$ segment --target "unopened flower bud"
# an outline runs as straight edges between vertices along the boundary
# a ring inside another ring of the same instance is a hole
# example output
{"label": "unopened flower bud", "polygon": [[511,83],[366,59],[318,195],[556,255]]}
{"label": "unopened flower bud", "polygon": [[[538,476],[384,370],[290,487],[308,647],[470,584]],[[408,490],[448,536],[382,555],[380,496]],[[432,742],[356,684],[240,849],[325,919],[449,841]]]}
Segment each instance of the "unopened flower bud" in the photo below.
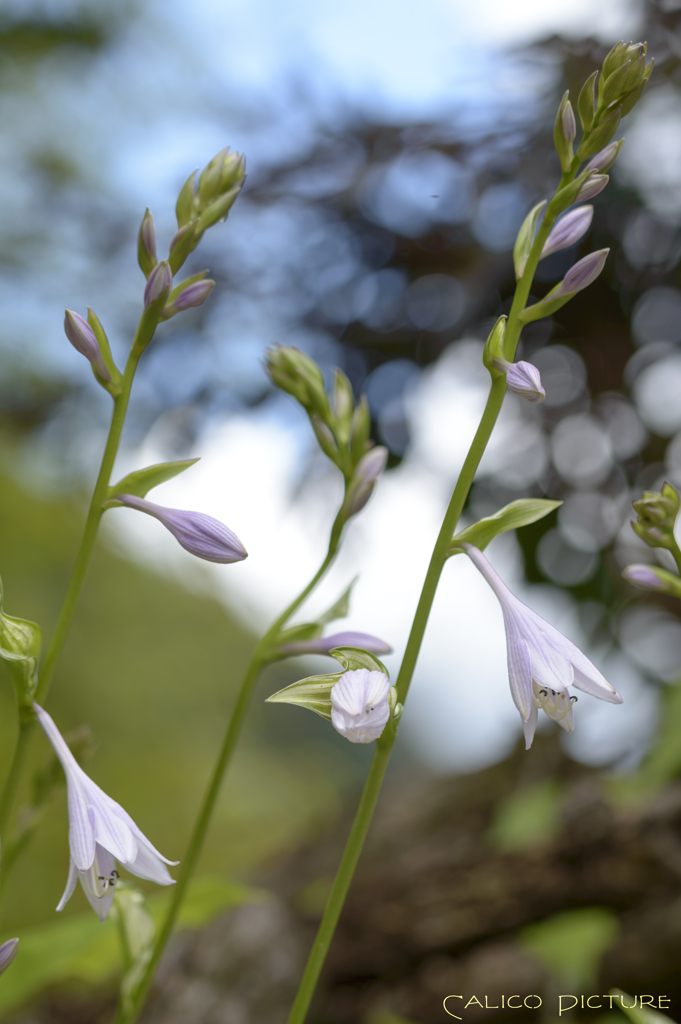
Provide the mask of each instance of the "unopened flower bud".
{"label": "unopened flower bud", "polygon": [[630,68],[630,61],[626,61],[619,68],[606,78],[602,78],[602,86],[599,97],[599,107],[606,107],[620,99],[625,91],[625,84],[628,72]]}
{"label": "unopened flower bud", "polygon": [[197,307],[203,304],[215,285],[215,281],[209,279],[205,279],[190,284],[178,293],[178,295],[169,303],[164,308],[162,319],[168,319],[178,313],[192,307]]}
{"label": "unopened flower bud", "polygon": [[169,248],[169,255],[168,260],[172,274],[175,275],[183,265],[190,253],[196,246],[201,237],[198,228],[198,220],[192,220],[177,231],[171,240]]}
{"label": "unopened flower bud", "polygon": [[68,309],[65,311],[64,328],[67,337],[75,349],[89,360],[98,377],[105,382],[109,382],[112,378],[104,362],[94,332],[86,320],[77,312]]}
{"label": "unopened flower bud", "polygon": [[141,224],[138,239],[138,261],[140,267],[147,278],[157,264],[156,241],[154,223],[153,218],[148,208],[147,208]]}
{"label": "unopened flower bud", "polygon": [[633,507],[639,519],[631,524],[635,533],[651,547],[661,547],[673,550],[676,546],[674,535],[674,526],[679,512],[680,502],[679,495],[671,484],[666,481],[660,492],[644,492],[641,498],[633,503]]}
{"label": "unopened flower bud", "polygon": [[332,405],[335,421],[336,432],[342,445],[349,442],[354,410],[354,397],[352,387],[346,375],[337,367],[334,376],[333,398]]}
{"label": "unopened flower bud", "polygon": [[352,479],[348,487],[345,504],[347,518],[356,514],[365,507],[374,489],[378,477],[387,464],[388,450],[382,446],[377,446],[366,453],[357,465]]}
{"label": "unopened flower bud", "polygon": [[230,151],[228,147],[219,152],[209,163],[200,175],[199,184],[199,210],[202,211],[219,197],[236,188],[235,198],[245,179],[245,158],[239,153]]}
{"label": "unopened flower bud", "polygon": [[622,572],[622,576],[634,585],[642,589],[681,597],[681,580],[678,576],[659,567],[647,564],[634,564],[626,567]]}
{"label": "unopened flower bud", "polygon": [[292,347],[276,346],[267,352],[267,369],[273,382],[283,390],[292,395],[304,406],[310,415],[316,414],[327,425],[331,424],[332,417],[322,373],[316,363],[308,356],[296,348]]}
{"label": "unopened flower bud", "polygon": [[180,191],[176,205],[176,213],[178,228],[182,228],[197,216],[198,212],[198,197],[195,186],[195,181],[198,170],[197,168],[189,177]]}
{"label": "unopened flower bud", "polygon": [[10,965],[16,956],[18,951],[19,938],[13,938],[4,942],[0,947],[0,973],[3,973]]}
{"label": "unopened flower bud", "polygon": [[495,368],[505,373],[507,386],[510,391],[534,404],[539,404],[545,400],[545,391],[542,385],[539,370],[533,365],[522,360],[516,363],[511,363],[504,359],[497,358],[493,361]]}
{"label": "unopened flower bud", "polygon": [[371,428],[371,416],[368,403],[365,395],[361,395],[353,415],[351,430],[350,447],[350,452],[353,463],[358,463],[365,453],[370,436]]}
{"label": "unopened flower bud", "polygon": [[322,422],[319,417],[313,414],[310,418],[312,426],[320,446],[325,455],[336,463],[339,453],[335,438],[333,433],[326,423]]}
{"label": "unopened flower bud", "polygon": [[144,302],[145,308],[162,298],[166,299],[172,287],[172,273],[168,261],[164,260],[157,264],[151,273],[147,282],[144,293]]}
{"label": "unopened flower bud", "polygon": [[199,218],[197,226],[197,231],[202,232],[217,223],[225,220],[229,212],[240,192],[242,185],[241,183],[234,186],[228,191],[206,206]]}
{"label": "unopened flower bud", "polygon": [[236,562],[247,558],[247,553],[237,536],[222,523],[204,513],[167,508],[132,495],[120,494],[115,496],[117,501],[152,516],[160,521],[173,535],[184,549],[204,560],[223,564]]}
{"label": "unopened flower bud", "polygon": [[567,273],[554,292],[550,293],[551,298],[569,297],[586,288],[597,279],[603,269],[609,250],[608,248],[591,253],[574,264]]}
{"label": "unopened flower bud", "polygon": [[344,631],[325,637],[321,637],[282,645],[279,649],[280,654],[290,656],[308,654],[327,654],[336,647],[356,647],[373,654],[384,654],[391,653],[392,648],[382,640],[372,635],[354,631]]}
{"label": "unopened flower bud", "polygon": [[593,72],[584,84],[578,98],[578,110],[584,133],[590,131],[593,126],[595,114],[595,89],[598,72]]}
{"label": "unopened flower bud", "polygon": [[577,156],[580,161],[589,159],[607,146],[617,130],[623,111],[622,107],[618,106],[588,135],[583,137],[577,152]]}
{"label": "unopened flower bud", "polygon": [[576,202],[585,202],[590,200],[602,192],[609,182],[609,176],[604,174],[592,174],[580,189],[577,195]]}
{"label": "unopened flower bud", "polygon": [[482,358],[484,366],[489,370],[493,377],[498,377],[500,371],[495,372],[495,360],[504,358],[504,346],[507,316],[501,315],[497,320],[486,340]]}
{"label": "unopened flower bud", "polygon": [[564,172],[570,169],[573,158],[573,142],[576,135],[576,124],[573,110],[569,100],[569,92],[566,91],[559,107],[554,127],[554,144],[560,160],[561,166]]}
{"label": "unopened flower bud", "polygon": [[382,672],[359,669],[345,672],[331,690],[331,720],[334,727],[340,734],[353,743],[368,743],[378,739],[381,735],[390,717],[389,695],[390,685],[388,677]]}
{"label": "unopened flower bud", "polygon": [[593,216],[593,206],[588,205],[572,210],[554,225],[543,248],[540,259],[551,254],[571,247],[581,240],[590,227]]}
{"label": "unopened flower bud", "polygon": [[605,174],[614,163],[623,144],[624,139],[610,143],[590,160],[585,169],[587,173],[601,174]]}

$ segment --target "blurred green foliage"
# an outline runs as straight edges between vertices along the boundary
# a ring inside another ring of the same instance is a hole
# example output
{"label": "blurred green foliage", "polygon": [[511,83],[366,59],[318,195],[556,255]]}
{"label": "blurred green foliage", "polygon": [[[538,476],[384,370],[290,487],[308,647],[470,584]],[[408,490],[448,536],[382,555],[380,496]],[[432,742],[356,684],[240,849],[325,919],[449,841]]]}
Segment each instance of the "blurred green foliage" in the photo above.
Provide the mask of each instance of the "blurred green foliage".
{"label": "blurred green foliage", "polygon": [[546,969],[558,980],[575,987],[575,991],[582,987],[596,982],[600,961],[604,953],[613,945],[618,933],[618,924],[616,916],[606,908],[594,907],[561,913],[523,930],[519,937],[521,945]]}
{"label": "blurred green foliage", "polygon": [[524,786],[514,791],[496,807],[494,819],[491,824],[489,834],[491,841],[502,851],[522,850],[552,839],[559,828],[559,817],[562,788],[556,779],[547,778],[536,783]]}

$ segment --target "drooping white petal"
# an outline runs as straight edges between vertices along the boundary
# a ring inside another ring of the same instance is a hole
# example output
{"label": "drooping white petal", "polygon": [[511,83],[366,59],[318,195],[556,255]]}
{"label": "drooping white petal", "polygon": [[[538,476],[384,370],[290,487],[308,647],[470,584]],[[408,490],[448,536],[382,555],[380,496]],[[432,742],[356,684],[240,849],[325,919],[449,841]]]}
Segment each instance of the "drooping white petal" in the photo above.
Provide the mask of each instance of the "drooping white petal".
{"label": "drooping white petal", "polygon": [[532,674],[530,654],[527,644],[520,634],[513,616],[509,614],[504,614],[507,648],[507,661],[512,698],[521,715],[523,721],[527,720],[533,707],[532,700]]}
{"label": "drooping white petal", "polygon": [[78,871],[72,857],[70,861],[69,873],[65,890],[56,908],[57,911],[61,911],[72,896],[78,879]]}
{"label": "drooping white petal", "polygon": [[137,853],[137,843],[129,827],[119,812],[123,810],[116,802],[109,798],[89,779],[87,791],[94,819],[96,841],[114,857],[123,863],[134,860]]}
{"label": "drooping white petal", "polygon": [[549,623],[545,623],[545,630],[547,638],[551,644],[562,656],[570,661],[573,667],[574,675],[573,685],[584,692],[603,700],[618,704],[622,703],[623,699],[613,686],[609,684],[598,670],[579,648]]}
{"label": "drooping white petal", "polygon": [[131,873],[137,876],[161,885],[168,885],[175,884],[175,880],[170,875],[162,857],[155,852],[153,848],[140,842],[138,846],[136,858],[133,862],[126,863],[125,867]]}
{"label": "drooping white petal", "polygon": [[79,871],[90,867],[93,862],[95,854],[95,833],[93,817],[87,799],[80,781],[70,773],[66,772],[69,825],[69,843],[71,855]]}
{"label": "drooping white petal", "polygon": [[526,721],[523,722],[523,729],[525,740],[525,746],[527,751],[531,747],[535,733],[538,719],[538,710],[537,706],[533,704],[530,714]]}

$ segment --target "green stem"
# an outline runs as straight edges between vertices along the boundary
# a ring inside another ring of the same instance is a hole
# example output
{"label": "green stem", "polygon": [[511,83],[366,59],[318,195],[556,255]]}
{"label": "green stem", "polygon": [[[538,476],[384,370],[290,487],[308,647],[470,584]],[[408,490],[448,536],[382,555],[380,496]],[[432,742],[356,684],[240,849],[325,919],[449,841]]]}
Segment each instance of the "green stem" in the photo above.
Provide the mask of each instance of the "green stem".
{"label": "green stem", "polygon": [[204,845],[223,781],[239,738],[254,686],[260,671],[267,662],[265,653],[280,630],[309,595],[326,572],[337,552],[345,520],[339,511],[332,528],[327,554],[318,571],[304,589],[291,603],[271,626],[256,647],[248,667],[231,714],[221,748],[193,830],[177,884],[174,889],[170,905],[154,947],[154,951],[132,1000],[125,1006],[119,1004],[114,1024],[133,1024],[142,1009],[158,965],[174,927]]}
{"label": "green stem", "polygon": [[[121,382],[121,392],[114,400],[114,407],[108,436],[86,521],[83,536],[70,582],[57,624],[41,669],[35,695],[36,702],[42,703],[46,700],[59,659],[65,645],[90,561],[103,511],[102,504],[105,501],[127,411],[133,381],[141,352],[139,340],[143,331],[145,338],[149,331],[149,317],[143,314]],[[11,766],[0,799],[0,836],[4,833],[9,821],[35,727],[35,718],[20,709],[20,730]]]}
{"label": "green stem", "polygon": [[[499,415],[506,389],[505,376],[493,380],[483,414],[455,487],[432,553],[396,684],[399,702],[404,703],[410,686],[443,567],[448,557],[450,542],[469,493],[474,477]],[[360,803],[332,890],[288,1020],[287,1024],[303,1024],[319,978],[370,824],[397,733],[394,723],[381,737],[366,781]],[[518,282],[506,328],[504,350],[509,361],[514,358],[522,328],[519,315],[526,305],[535,272],[543,247],[557,216],[549,206],[531,249],[523,275]],[[558,187],[562,188],[574,177],[579,163],[575,163],[572,169],[563,176]]]}

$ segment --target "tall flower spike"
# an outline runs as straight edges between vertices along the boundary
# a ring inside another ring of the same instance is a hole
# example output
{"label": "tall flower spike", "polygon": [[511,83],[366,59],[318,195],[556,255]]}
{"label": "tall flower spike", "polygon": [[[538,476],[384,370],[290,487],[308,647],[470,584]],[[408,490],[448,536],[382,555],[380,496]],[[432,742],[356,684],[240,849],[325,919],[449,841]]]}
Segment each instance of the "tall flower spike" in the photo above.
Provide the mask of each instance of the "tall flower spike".
{"label": "tall flower spike", "polygon": [[247,552],[238,537],[221,522],[203,513],[168,508],[129,494],[118,494],[115,499],[125,505],[150,515],[159,520],[173,535],[182,547],[197,557],[208,561],[225,564],[242,560],[247,557]]}
{"label": "tall flower spike", "polygon": [[164,885],[174,884],[166,866],[178,863],[166,859],[154,848],[123,808],[103,792],[88,776],[78,764],[48,713],[35,703],[33,707],[39,722],[64,770],[67,786],[69,825],[70,867],[66,888],[56,910],[62,910],[70,898],[79,879],[91,905],[102,921],[107,917],[114,897],[118,876],[116,861],[138,877]]}
{"label": "tall flower spike", "polygon": [[512,594],[479,549],[465,542],[462,547],[489,584],[501,605],[506,633],[509,680],[512,697],[521,717],[527,749],[531,746],[536,727],[539,707],[569,733],[574,727],[572,704],[577,698],[570,695],[569,686],[573,686],[595,697],[613,703],[622,703],[622,698],[581,651],[556,629]]}
{"label": "tall flower spike", "polygon": [[390,683],[388,677],[381,672],[364,669],[358,669],[345,672],[331,690],[331,720],[335,729],[350,742],[363,744],[372,742],[380,737],[390,716],[390,706],[389,701]]}

